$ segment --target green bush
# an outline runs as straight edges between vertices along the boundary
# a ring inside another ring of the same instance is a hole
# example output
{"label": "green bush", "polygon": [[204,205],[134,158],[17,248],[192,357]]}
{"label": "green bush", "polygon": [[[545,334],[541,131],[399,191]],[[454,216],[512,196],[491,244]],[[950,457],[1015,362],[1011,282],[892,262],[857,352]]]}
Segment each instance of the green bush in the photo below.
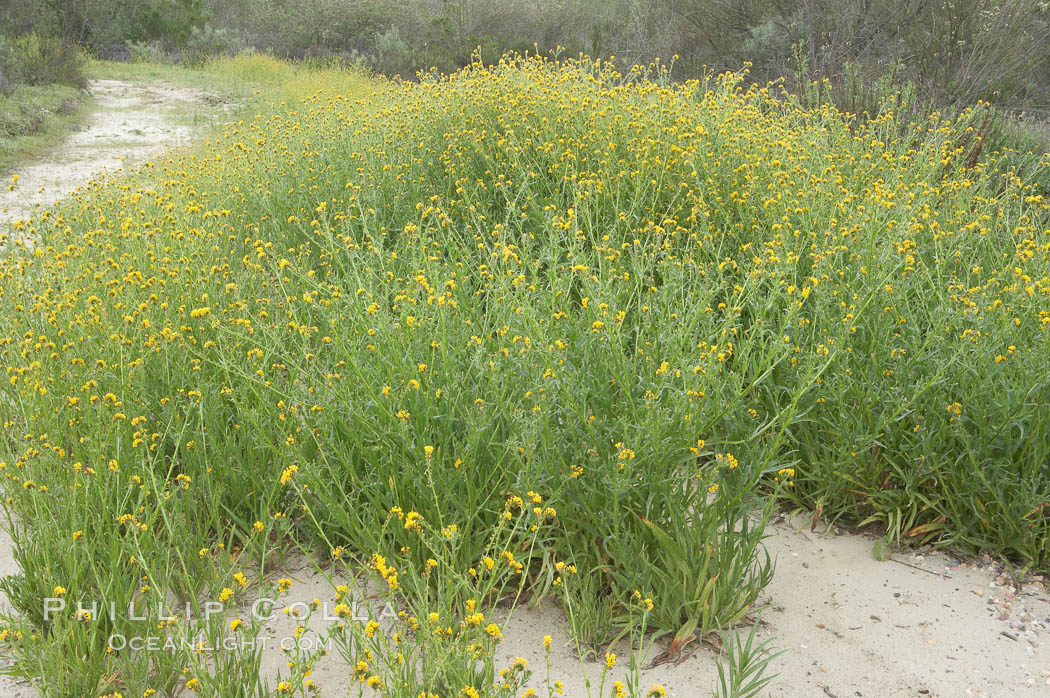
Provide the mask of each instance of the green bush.
{"label": "green bush", "polygon": [[130,62],[137,63],[166,63],[170,62],[162,44],[158,41],[132,41],[128,40],[125,45],[128,52],[128,58]]}
{"label": "green bush", "polygon": [[254,51],[252,47],[242,38],[235,33],[222,28],[217,29],[207,23],[202,27],[192,27],[190,37],[183,52],[183,62],[193,65],[203,65],[211,56],[233,56]]}
{"label": "green bush", "polygon": [[31,33],[17,39],[0,41],[0,69],[13,84],[36,85],[59,84],[82,89],[87,87],[84,57],[76,47],[58,38]]}
{"label": "green bush", "polygon": [[392,27],[376,35],[376,58],[375,63],[377,70],[388,75],[401,74],[411,74],[414,70],[414,66],[417,59],[414,52],[407,43],[403,40],[397,27]]}

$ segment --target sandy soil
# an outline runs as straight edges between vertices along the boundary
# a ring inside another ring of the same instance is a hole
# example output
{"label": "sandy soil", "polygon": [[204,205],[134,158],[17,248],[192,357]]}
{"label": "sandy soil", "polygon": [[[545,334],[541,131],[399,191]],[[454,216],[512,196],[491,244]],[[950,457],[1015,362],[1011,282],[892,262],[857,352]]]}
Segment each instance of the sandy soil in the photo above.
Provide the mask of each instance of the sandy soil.
{"label": "sandy soil", "polygon": [[[778,674],[765,696],[1050,696],[1050,599],[1044,581],[1036,577],[1018,585],[991,559],[963,561],[941,553],[897,553],[887,562],[876,562],[871,553],[872,539],[811,528],[805,522],[780,520],[772,529],[766,546],[777,561],[776,575],[764,595],[761,637],[773,637],[778,648],[786,651],[771,665]],[[143,160],[192,138],[195,130],[178,117],[202,102],[202,93],[166,85],[142,85],[105,80],[91,84],[99,107],[91,125],[58,146],[52,156],[19,169],[19,190],[0,192],[0,224],[30,216],[36,207],[48,205],[101,172]],[[601,667],[593,662],[581,664],[572,651],[565,620],[555,607],[546,605],[517,612],[505,629],[504,658],[525,657],[539,675],[544,670],[542,636],[554,636],[552,677],[564,681],[567,696],[589,696],[585,673],[596,683]],[[673,697],[709,695],[716,679],[716,654],[705,648],[676,665],[663,665],[644,671],[643,686],[661,682]],[[278,614],[262,633],[267,642],[263,670],[273,685],[286,660],[278,646],[294,629],[293,619]],[[331,582],[303,562],[283,573],[297,580],[288,601],[332,598]],[[334,654],[321,662],[313,673],[323,696],[342,697],[350,685],[345,668]],[[18,573],[7,531],[0,530],[0,574]],[[24,681],[0,676],[0,695],[18,698],[36,695]],[[621,667],[627,661],[621,648]]]}
{"label": "sandy soil", "polygon": [[1045,696],[1050,694],[1050,601],[1044,581],[1035,577],[1017,586],[992,559],[964,560],[941,553],[896,552],[888,562],[878,562],[872,555],[873,540],[862,536],[812,532],[798,521],[777,524],[767,546],[777,557],[776,573],[766,595],[772,607],[764,616],[785,654],[775,663],[779,676],[770,695],[791,696]]}

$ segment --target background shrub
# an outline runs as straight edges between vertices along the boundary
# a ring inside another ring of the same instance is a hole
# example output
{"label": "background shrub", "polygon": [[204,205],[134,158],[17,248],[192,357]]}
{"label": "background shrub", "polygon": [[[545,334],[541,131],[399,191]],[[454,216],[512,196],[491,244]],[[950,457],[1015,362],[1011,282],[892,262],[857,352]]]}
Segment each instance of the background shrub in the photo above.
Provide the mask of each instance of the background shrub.
{"label": "background shrub", "polygon": [[17,39],[0,41],[0,68],[10,82],[27,85],[59,84],[79,88],[86,88],[87,80],[84,70],[84,57],[76,47],[59,38],[31,33]]}
{"label": "background shrub", "polygon": [[922,105],[958,112],[982,99],[1028,121],[1046,119],[1050,102],[1050,5],[1040,0],[957,0],[948,4],[905,0],[805,0],[785,3],[774,0],[380,0],[90,0],[52,1],[0,8],[0,34],[18,36],[33,32],[61,37],[102,57],[177,55],[194,64],[211,55],[229,55],[252,49],[284,58],[323,57],[365,62],[382,72],[405,75],[434,67],[447,72],[466,65],[480,46],[482,59],[492,61],[510,50],[560,50],[561,55],[617,56],[619,65],[647,64],[659,56],[671,63],[671,77],[683,79],[747,67],[750,79],[760,83],[785,77],[797,93],[826,82],[836,93],[851,92],[848,105],[861,114],[869,105],[855,103],[866,92],[878,94],[882,78],[911,85]]}
{"label": "background shrub", "polygon": [[127,58],[130,62],[141,63],[164,63],[168,62],[169,58],[160,41],[132,41],[128,40],[125,45],[127,52]]}
{"label": "background shrub", "polygon": [[210,56],[234,56],[243,53],[251,52],[251,48],[247,42],[233,32],[223,28],[218,28],[206,23],[202,27],[192,26],[189,39],[184,50],[183,60],[192,65],[202,65]]}

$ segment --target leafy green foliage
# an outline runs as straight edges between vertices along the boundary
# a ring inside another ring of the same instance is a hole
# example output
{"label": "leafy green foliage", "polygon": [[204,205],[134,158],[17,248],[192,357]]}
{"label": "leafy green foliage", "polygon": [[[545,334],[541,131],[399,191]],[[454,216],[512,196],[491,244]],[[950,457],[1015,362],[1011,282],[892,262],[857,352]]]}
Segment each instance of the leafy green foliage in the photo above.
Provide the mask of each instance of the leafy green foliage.
{"label": "leafy green foliage", "polygon": [[35,86],[54,84],[64,85],[81,89],[87,86],[84,57],[76,47],[59,38],[32,33],[15,39],[10,39],[0,36],[0,70],[9,81],[15,84]]}

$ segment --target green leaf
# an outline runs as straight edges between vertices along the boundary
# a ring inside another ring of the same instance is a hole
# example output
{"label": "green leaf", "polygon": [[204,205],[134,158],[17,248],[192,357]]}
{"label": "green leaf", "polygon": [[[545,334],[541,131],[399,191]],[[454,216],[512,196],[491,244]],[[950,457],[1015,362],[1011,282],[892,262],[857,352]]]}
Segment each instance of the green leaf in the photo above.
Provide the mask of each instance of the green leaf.
{"label": "green leaf", "polygon": [[890,559],[892,550],[892,543],[888,535],[887,536],[875,542],[872,549],[872,554],[875,559],[879,561],[886,561]]}

